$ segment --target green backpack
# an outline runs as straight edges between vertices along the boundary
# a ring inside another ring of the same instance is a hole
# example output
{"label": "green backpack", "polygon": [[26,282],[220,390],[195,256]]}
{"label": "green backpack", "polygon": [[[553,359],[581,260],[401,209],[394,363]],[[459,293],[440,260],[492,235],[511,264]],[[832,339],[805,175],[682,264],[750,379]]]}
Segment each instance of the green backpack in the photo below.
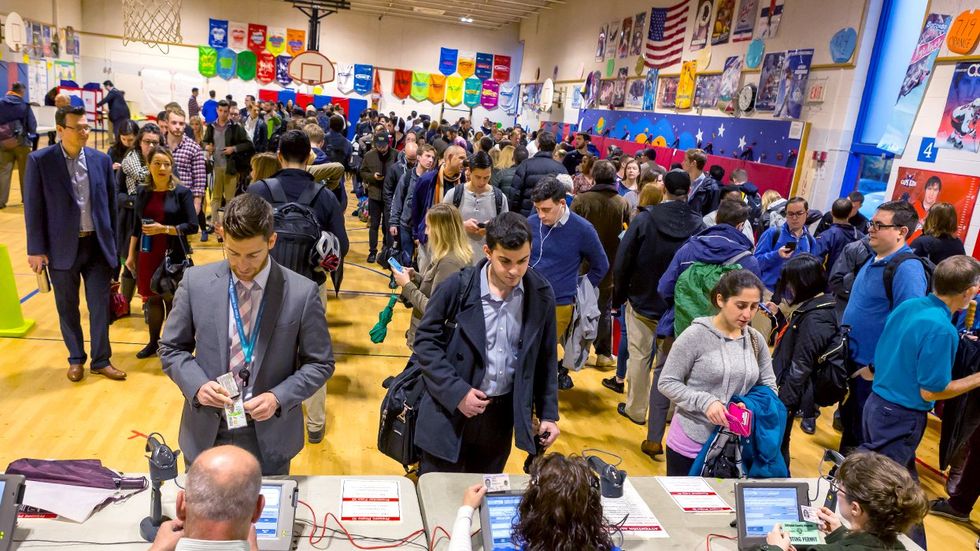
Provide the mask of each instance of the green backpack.
{"label": "green backpack", "polygon": [[737,261],[753,253],[749,251],[743,251],[720,265],[696,261],[680,275],[675,285],[674,302],[675,307],[674,326],[675,338],[691,325],[694,318],[716,314],[718,310],[711,300],[709,295],[724,273],[743,268]]}

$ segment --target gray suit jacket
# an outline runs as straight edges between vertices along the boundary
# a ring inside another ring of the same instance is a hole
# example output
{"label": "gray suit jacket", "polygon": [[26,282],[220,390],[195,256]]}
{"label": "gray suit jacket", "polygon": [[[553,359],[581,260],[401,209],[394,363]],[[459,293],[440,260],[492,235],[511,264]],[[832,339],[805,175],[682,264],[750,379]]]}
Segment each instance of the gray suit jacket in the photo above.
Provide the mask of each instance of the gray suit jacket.
{"label": "gray suit jacket", "polygon": [[[312,281],[278,265],[270,257],[271,269],[264,295],[265,305],[254,356],[256,374],[253,386],[253,396],[272,391],[281,407],[271,419],[254,423],[263,463],[282,463],[297,455],[304,445],[304,428],[301,404],[326,382],[335,369],[332,348],[324,311],[317,288]],[[159,348],[164,372],[177,384],[185,398],[179,436],[179,444],[189,462],[214,445],[223,411],[218,408],[203,406],[197,402],[196,395],[201,386],[228,371],[229,358],[229,307],[228,288],[230,269],[226,260],[188,269],[176,293]]]}

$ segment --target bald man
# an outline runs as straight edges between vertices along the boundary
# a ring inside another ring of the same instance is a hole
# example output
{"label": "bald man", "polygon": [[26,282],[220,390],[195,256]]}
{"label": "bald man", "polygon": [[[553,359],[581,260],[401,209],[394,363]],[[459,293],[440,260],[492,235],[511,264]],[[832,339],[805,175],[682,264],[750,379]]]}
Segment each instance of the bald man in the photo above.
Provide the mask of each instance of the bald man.
{"label": "bald man", "polygon": [[429,263],[430,254],[427,245],[426,224],[425,219],[428,208],[441,201],[445,194],[457,185],[465,184],[464,165],[467,155],[465,149],[456,145],[450,145],[443,154],[442,163],[438,171],[429,172],[419,178],[413,189],[412,195],[410,224],[413,239],[418,251],[419,272],[424,272]]}
{"label": "bald man", "polygon": [[200,454],[188,471],[185,488],[178,492],[176,503],[177,520],[167,521],[161,525],[150,551],[199,551],[207,549],[245,551],[258,549],[254,525],[264,508],[265,500],[260,491],[262,481],[259,463],[250,452],[234,446],[226,445],[212,448]]}

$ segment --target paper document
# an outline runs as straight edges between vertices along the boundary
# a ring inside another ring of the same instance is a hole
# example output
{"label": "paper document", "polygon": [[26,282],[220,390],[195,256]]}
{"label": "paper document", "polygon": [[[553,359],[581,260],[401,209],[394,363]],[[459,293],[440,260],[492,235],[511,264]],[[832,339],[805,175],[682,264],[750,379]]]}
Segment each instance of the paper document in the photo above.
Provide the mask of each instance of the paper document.
{"label": "paper document", "polygon": [[114,497],[119,497],[132,492],[109,489],[95,488],[27,480],[26,485],[23,505],[45,510],[75,522],[83,522],[89,518],[94,511]]}
{"label": "paper document", "polygon": [[624,495],[620,498],[602,498],[603,514],[610,525],[619,526],[625,538],[637,539],[668,538],[669,536],[662,525],[628,479],[624,482]]}
{"label": "paper document", "polygon": [[726,513],[734,511],[708,484],[702,477],[675,477],[657,476],[657,480],[668,493],[676,504],[685,512],[700,513]]}
{"label": "paper document", "polygon": [[397,522],[401,520],[399,487],[398,480],[376,480],[346,479],[342,481],[341,506],[341,521],[376,521]]}

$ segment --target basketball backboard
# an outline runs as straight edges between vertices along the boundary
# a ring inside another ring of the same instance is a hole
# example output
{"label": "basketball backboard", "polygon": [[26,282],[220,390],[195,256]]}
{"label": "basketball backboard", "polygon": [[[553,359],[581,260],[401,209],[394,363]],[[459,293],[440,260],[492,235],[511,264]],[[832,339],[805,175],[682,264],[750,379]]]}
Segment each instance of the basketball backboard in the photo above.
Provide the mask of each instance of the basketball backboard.
{"label": "basketball backboard", "polygon": [[290,62],[288,70],[289,76],[295,81],[310,85],[315,85],[330,82],[335,79],[335,72],[333,63],[325,56],[317,51],[307,50],[294,57]]}
{"label": "basketball backboard", "polygon": [[19,51],[20,46],[24,43],[26,35],[23,20],[20,15],[15,12],[10,12],[6,18],[4,28],[4,42],[12,51]]}

